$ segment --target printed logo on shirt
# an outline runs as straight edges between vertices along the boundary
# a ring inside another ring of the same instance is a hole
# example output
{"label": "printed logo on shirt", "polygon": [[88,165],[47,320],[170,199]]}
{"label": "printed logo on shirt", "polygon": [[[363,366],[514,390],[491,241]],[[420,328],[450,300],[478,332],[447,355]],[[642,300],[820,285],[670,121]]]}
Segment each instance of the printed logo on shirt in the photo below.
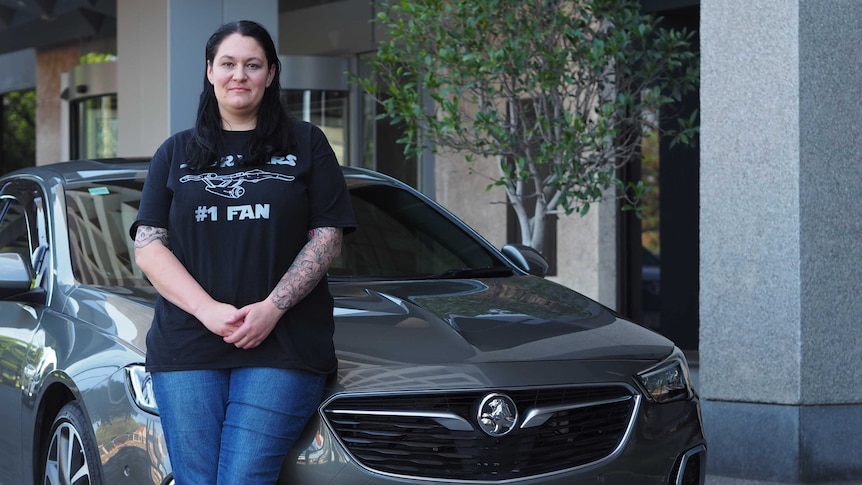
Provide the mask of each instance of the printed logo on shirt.
{"label": "printed logo on shirt", "polygon": [[[271,172],[256,168],[251,170],[222,175],[214,172],[185,175],[179,178],[179,183],[199,182],[204,184],[204,189],[208,192],[229,199],[240,199],[247,192],[243,184],[255,184],[264,180],[293,181],[295,176]],[[218,206],[198,206],[194,211],[195,222],[238,221],[265,219],[270,219],[270,204]],[[297,160],[296,155],[285,155],[271,158],[267,165],[283,165],[296,166]],[[242,160],[242,155],[223,157],[219,162],[211,164],[211,168],[233,167]],[[181,164],[180,168],[187,168],[187,164]]]}
{"label": "printed logo on shirt", "polygon": [[[224,215],[227,221],[241,221],[245,220],[270,219],[270,204],[255,204],[254,206],[250,205],[226,206]],[[215,206],[198,206],[195,210],[195,222],[215,221],[219,221],[219,207]]]}
{"label": "printed logo on shirt", "polygon": [[184,175],[179,180],[180,183],[193,182],[199,181],[205,183],[205,190],[219,196],[232,199],[237,199],[243,196],[245,192],[245,188],[241,187],[243,183],[257,183],[264,180],[274,179],[284,181],[292,181],[296,178],[290,175],[268,172],[258,169],[251,170],[227,175],[221,175],[210,172],[199,174]]}
{"label": "printed logo on shirt", "polygon": [[[218,162],[214,162],[207,167],[209,168],[217,168],[233,167],[243,160],[243,155],[229,155],[221,158]],[[291,153],[285,156],[274,156],[266,163],[269,165],[283,165],[296,166],[297,161],[297,157]],[[179,168],[184,169],[188,167],[188,163],[181,163]]]}
{"label": "printed logo on shirt", "polygon": [[279,156],[273,156],[268,163],[275,165],[283,165],[296,166],[297,156],[290,154],[283,157]]}

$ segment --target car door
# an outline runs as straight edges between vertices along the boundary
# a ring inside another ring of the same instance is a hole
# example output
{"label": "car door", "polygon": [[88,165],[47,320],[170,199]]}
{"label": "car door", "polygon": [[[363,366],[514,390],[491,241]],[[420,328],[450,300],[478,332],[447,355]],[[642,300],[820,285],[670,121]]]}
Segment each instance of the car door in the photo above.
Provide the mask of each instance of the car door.
{"label": "car door", "polygon": [[[46,272],[43,263],[50,259],[46,254],[49,247],[44,205],[45,199],[37,184],[31,181],[15,181],[5,184],[0,191],[0,253],[20,255],[21,259],[31,266],[33,278],[29,290],[22,291],[5,287],[1,289],[0,302],[0,431],[0,456],[4,457],[0,462],[0,483],[29,483],[25,480],[22,464],[30,461],[22,459],[25,452],[22,445],[22,405],[29,401],[29,382],[35,369],[29,369],[26,363],[29,346],[38,323],[44,311],[48,293],[47,288],[48,282],[42,280]],[[0,275],[0,281],[9,281],[4,275]]]}

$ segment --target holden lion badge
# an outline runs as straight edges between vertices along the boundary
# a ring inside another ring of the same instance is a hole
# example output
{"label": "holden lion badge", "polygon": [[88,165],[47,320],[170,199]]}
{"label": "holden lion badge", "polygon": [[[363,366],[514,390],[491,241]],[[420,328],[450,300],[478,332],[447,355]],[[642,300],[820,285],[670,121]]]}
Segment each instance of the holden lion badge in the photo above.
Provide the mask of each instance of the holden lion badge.
{"label": "holden lion badge", "polygon": [[493,437],[497,437],[505,435],[515,428],[518,418],[518,413],[514,401],[509,397],[505,395],[497,393],[492,393],[484,397],[479,406],[477,416],[477,420],[482,430],[487,434]]}

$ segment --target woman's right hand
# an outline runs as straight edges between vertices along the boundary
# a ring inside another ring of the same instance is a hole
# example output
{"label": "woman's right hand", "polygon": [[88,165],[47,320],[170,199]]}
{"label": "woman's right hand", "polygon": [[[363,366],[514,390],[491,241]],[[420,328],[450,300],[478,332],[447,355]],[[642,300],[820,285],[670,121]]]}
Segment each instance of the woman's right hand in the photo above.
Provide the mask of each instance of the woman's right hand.
{"label": "woman's right hand", "polygon": [[230,336],[243,322],[242,315],[235,306],[226,303],[214,302],[213,304],[205,305],[195,316],[205,327],[213,333],[224,338]]}
{"label": "woman's right hand", "polygon": [[145,274],[161,296],[186,312],[196,317],[208,330],[224,338],[232,334],[243,321],[243,315],[232,305],[215,301],[186,270],[170,249],[170,240],[167,229],[142,225],[137,228],[135,243],[135,256],[137,265]]}

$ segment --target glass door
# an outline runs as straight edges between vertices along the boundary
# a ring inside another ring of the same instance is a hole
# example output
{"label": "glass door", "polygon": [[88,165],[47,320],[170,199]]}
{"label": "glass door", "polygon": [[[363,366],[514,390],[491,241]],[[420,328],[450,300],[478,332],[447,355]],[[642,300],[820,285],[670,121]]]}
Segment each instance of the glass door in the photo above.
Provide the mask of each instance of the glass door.
{"label": "glass door", "polygon": [[61,97],[67,104],[68,111],[65,111],[63,132],[69,159],[104,158],[117,157],[118,124],[117,97],[117,73],[115,61],[90,64],[83,64],[76,66],[64,75],[65,88]]}
{"label": "glass door", "polygon": [[324,131],[341,165],[351,165],[350,132],[350,92],[348,84],[349,59],[338,57],[296,56],[279,56],[282,66],[280,79],[282,103],[292,116],[314,124]]}
{"label": "glass door", "polygon": [[70,105],[73,120],[72,127],[71,149],[70,153],[73,158],[111,158],[117,156],[117,94],[111,94],[78,100]]}
{"label": "glass door", "polygon": [[341,165],[349,165],[348,142],[347,132],[348,124],[348,102],[349,96],[347,91],[307,90],[294,90],[283,90],[281,97],[282,103],[294,117],[307,121],[321,128],[327,137]]}

